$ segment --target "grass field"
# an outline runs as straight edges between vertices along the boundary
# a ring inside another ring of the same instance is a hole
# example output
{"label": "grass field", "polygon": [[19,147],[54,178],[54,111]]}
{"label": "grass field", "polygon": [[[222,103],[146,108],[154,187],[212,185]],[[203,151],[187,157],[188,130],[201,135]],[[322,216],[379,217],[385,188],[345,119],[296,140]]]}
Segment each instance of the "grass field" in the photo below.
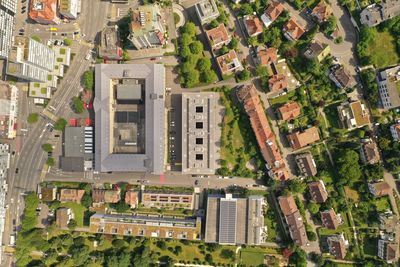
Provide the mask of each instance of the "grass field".
{"label": "grass field", "polygon": [[355,202],[359,202],[359,196],[358,192],[353,189],[349,188],[351,187],[345,186],[344,188],[346,195],[347,198],[351,199]]}
{"label": "grass field", "polygon": [[325,107],[324,110],[328,124],[330,124],[326,126],[328,127],[340,128],[339,116],[338,115],[337,106],[341,103],[336,103]]}
{"label": "grass field", "polygon": [[373,257],[377,255],[377,245],[378,241],[377,238],[364,237],[363,244],[364,255],[365,254]]}
{"label": "grass field", "polygon": [[292,99],[296,92],[296,90],[294,90],[287,93],[288,94],[278,97],[269,99],[270,104],[273,108],[274,109],[283,104],[287,102]]}
{"label": "grass field", "polygon": [[87,209],[83,206],[77,203],[72,202],[68,202],[66,203],[62,203],[61,202],[60,207],[64,207],[71,208],[73,212],[75,217],[75,221],[77,222],[77,226],[80,227],[84,226],[83,225],[84,217],[84,213],[86,210]]}
{"label": "grass field", "polygon": [[371,56],[371,60],[375,67],[380,68],[386,67],[398,63],[400,59],[396,49],[396,45],[394,37],[390,33],[386,31],[380,32],[376,31],[376,37],[371,41],[369,45],[368,50]]}
{"label": "grass field", "polygon": [[247,266],[258,266],[263,264],[264,262],[264,257],[265,253],[263,252],[250,249],[242,249],[240,252],[240,261],[242,265]]}

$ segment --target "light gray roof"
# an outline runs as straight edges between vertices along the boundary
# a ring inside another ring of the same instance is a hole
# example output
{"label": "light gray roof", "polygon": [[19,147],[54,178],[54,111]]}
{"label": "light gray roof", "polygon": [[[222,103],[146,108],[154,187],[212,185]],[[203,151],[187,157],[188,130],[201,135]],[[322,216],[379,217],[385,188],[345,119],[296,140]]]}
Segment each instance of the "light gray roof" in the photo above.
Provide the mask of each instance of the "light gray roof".
{"label": "light gray roof", "polygon": [[237,213],[237,204],[236,199],[220,199],[220,219],[219,226],[220,224],[219,233],[219,244],[236,244],[236,235]]}
{"label": "light gray roof", "polygon": [[85,142],[84,137],[85,137],[84,132],[84,127],[66,127],[64,131],[64,156],[67,157],[83,157],[84,155],[85,145],[84,147]]}
{"label": "light gray roof", "polygon": [[[98,64],[95,68],[95,98],[94,102],[95,118],[95,170],[100,172],[117,171],[125,171],[150,172],[155,174],[159,174],[163,173],[164,167],[164,120],[165,116],[164,101],[164,96],[165,70],[163,65],[157,64]],[[113,154],[110,151],[110,113],[110,79],[130,78],[145,79],[145,109],[146,115],[145,130],[146,134],[145,149],[145,154]]]}
{"label": "light gray roof", "polygon": [[142,96],[141,85],[139,84],[121,84],[117,85],[117,99],[120,100],[140,100]]}

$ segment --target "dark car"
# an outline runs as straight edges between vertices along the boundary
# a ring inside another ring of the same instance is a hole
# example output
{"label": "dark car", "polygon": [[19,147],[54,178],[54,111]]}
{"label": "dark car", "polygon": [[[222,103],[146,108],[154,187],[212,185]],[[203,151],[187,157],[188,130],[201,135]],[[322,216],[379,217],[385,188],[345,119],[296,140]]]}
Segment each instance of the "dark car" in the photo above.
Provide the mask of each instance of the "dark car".
{"label": "dark car", "polygon": [[15,171],[16,174],[18,174],[19,170],[19,168],[16,168]]}
{"label": "dark car", "polygon": [[199,184],[199,180],[195,180],[194,184],[197,185]]}
{"label": "dark car", "polygon": [[156,60],[156,58],[154,57],[149,59],[152,61]]}

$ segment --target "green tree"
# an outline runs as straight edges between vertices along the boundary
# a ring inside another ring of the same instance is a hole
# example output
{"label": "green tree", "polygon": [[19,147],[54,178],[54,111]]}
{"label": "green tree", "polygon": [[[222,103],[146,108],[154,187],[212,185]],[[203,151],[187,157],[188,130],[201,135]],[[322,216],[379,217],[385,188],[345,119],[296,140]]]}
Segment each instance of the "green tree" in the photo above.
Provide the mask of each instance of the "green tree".
{"label": "green tree", "polygon": [[202,52],[204,49],[203,44],[199,41],[195,41],[190,44],[190,49],[193,54],[198,54],[202,53]]}
{"label": "green tree", "polygon": [[214,263],[213,262],[213,258],[211,254],[206,254],[205,257],[205,261],[210,264]]}
{"label": "green tree", "polygon": [[219,55],[223,55],[228,53],[229,52],[229,48],[227,46],[223,46],[219,51]]}
{"label": "green tree", "polygon": [[94,84],[94,71],[90,70],[88,70],[84,72],[83,77],[83,84],[85,89],[89,90],[93,90]]}
{"label": "green tree", "polygon": [[235,261],[236,256],[234,251],[230,249],[222,249],[220,253],[221,258],[228,259],[232,261]]}
{"label": "green tree", "polygon": [[182,33],[186,33],[190,36],[195,36],[196,34],[196,27],[194,23],[192,22],[187,22],[182,28]]}
{"label": "green tree", "polygon": [[44,143],[43,145],[42,143],[42,149],[46,152],[52,152],[53,150],[53,149],[52,145],[48,143]]}
{"label": "green tree", "polygon": [[256,75],[260,77],[269,76],[270,76],[270,75],[269,71],[267,67],[262,65],[258,65],[256,68]]}
{"label": "green tree", "polygon": [[296,248],[294,252],[295,253],[292,253],[289,259],[289,263],[296,267],[306,267],[307,265],[307,255],[305,251],[299,248]]}
{"label": "green tree", "polygon": [[185,77],[185,81],[186,87],[192,87],[197,84],[199,83],[199,78],[200,76],[198,71],[193,69],[192,70],[188,70],[190,71],[186,73]]}
{"label": "green tree", "polygon": [[253,13],[253,9],[251,5],[249,3],[245,3],[240,6],[240,15],[245,16],[245,15],[249,15]]}
{"label": "green tree", "polygon": [[49,157],[46,161],[46,164],[51,167],[55,165],[55,161],[53,157]]}
{"label": "green tree", "polygon": [[307,207],[311,213],[312,214],[314,215],[318,213],[320,208],[320,205],[314,202],[309,202],[307,206]]}
{"label": "green tree", "polygon": [[370,69],[368,69],[361,72],[361,78],[363,82],[365,90],[363,91],[365,91],[364,95],[365,95],[369,103],[375,108],[378,106],[379,100],[379,90],[378,85],[376,79],[375,71]]}
{"label": "green tree", "polygon": [[193,36],[192,36],[187,33],[183,33],[180,38],[180,40],[179,38],[182,47],[189,46],[192,41],[193,41]]}
{"label": "green tree", "polygon": [[378,163],[379,164],[367,165],[364,168],[364,173],[366,178],[368,182],[375,181],[382,179],[383,179],[384,171],[382,164]]}
{"label": "green tree", "polygon": [[71,256],[71,257],[74,262],[74,266],[85,266],[85,265],[88,261],[90,257],[89,252],[90,254],[90,250],[88,246],[84,245],[82,246],[77,247],[73,246],[70,252]]}
{"label": "green tree", "polygon": [[304,181],[299,179],[293,179],[289,181],[289,183],[288,187],[291,192],[296,193],[304,193],[305,190],[307,186],[306,185]]}
{"label": "green tree", "polygon": [[211,83],[217,80],[218,79],[216,74],[213,69],[208,69],[204,71],[203,70],[201,77],[201,81],[205,83]]}
{"label": "green tree", "polygon": [[203,57],[199,59],[197,63],[197,69],[202,72],[206,70],[210,70],[211,68],[211,61],[210,59],[206,57]]}
{"label": "green tree", "polygon": [[258,44],[258,42],[257,37],[252,36],[248,38],[247,41],[249,45],[253,46],[257,46]]}
{"label": "green tree", "polygon": [[324,22],[321,27],[322,32],[323,32],[327,35],[331,35],[335,30],[337,26],[337,20],[335,16],[330,16],[327,21]]}
{"label": "green tree", "polygon": [[63,118],[59,118],[61,119],[58,119],[54,126],[54,129],[58,130],[63,131],[67,124],[67,121]]}
{"label": "green tree", "polygon": [[233,37],[231,40],[231,42],[229,44],[229,49],[231,49],[236,50],[238,47],[239,42],[238,39]]}
{"label": "green tree", "polygon": [[27,122],[30,124],[36,123],[37,122],[39,118],[39,114],[37,113],[31,113],[28,115]]}
{"label": "green tree", "polygon": [[281,30],[277,27],[274,26],[267,30],[264,30],[262,34],[260,35],[259,39],[261,43],[264,43],[268,45],[273,47],[278,48],[281,46],[282,42],[282,35]]}
{"label": "green tree", "polygon": [[65,38],[64,40],[64,44],[67,46],[71,46],[72,44],[72,40],[68,38]]}
{"label": "green tree", "polygon": [[338,168],[338,177],[339,179],[338,184],[343,185],[351,185],[356,181],[360,179],[362,173],[360,168],[359,161],[359,154],[354,151],[350,149],[344,149],[340,151],[339,152],[336,158],[336,164]]}
{"label": "green tree", "polygon": [[79,97],[75,96],[73,96],[71,102],[72,100],[72,108],[74,112],[79,114],[83,112],[84,111],[84,107],[83,103]]}
{"label": "green tree", "polygon": [[88,208],[91,207],[92,203],[92,198],[90,194],[86,193],[85,193],[82,198],[81,203],[84,207]]}
{"label": "green tree", "polygon": [[72,218],[68,224],[68,228],[71,230],[74,230],[76,228],[77,224],[76,220],[73,219]]}
{"label": "green tree", "polygon": [[209,24],[209,27],[212,29],[218,27],[219,26],[219,22],[215,19],[216,20],[212,20]]}
{"label": "green tree", "polygon": [[130,208],[130,206],[123,201],[119,201],[115,206],[116,211],[119,213],[123,213],[129,210]]}
{"label": "green tree", "polygon": [[251,74],[249,70],[248,69],[244,69],[244,70],[238,73],[237,72],[237,77],[239,81],[246,81],[246,80],[250,79]]}
{"label": "green tree", "polygon": [[166,242],[163,240],[159,240],[156,242],[156,246],[162,250],[166,250],[167,248]]}
{"label": "green tree", "polygon": [[125,49],[124,48],[122,55],[122,60],[125,61],[129,61],[131,59],[129,54],[127,50]]}

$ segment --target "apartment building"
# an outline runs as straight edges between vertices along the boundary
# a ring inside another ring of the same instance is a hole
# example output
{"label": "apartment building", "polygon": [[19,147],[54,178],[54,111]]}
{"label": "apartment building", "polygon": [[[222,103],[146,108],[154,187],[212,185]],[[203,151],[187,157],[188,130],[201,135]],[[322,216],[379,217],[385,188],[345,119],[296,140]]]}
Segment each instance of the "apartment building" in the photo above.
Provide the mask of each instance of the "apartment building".
{"label": "apartment building", "polygon": [[11,50],[9,55],[7,67],[7,74],[16,77],[26,80],[36,82],[47,82],[49,73],[54,69],[55,55],[53,50],[45,45],[37,41],[27,37],[18,37],[15,37],[14,45]]}
{"label": "apartment building", "polygon": [[364,104],[359,101],[347,102],[347,101],[340,104],[337,108],[338,112],[340,121],[343,127],[348,129],[349,130],[353,130],[353,129],[362,127],[370,123],[369,115],[368,110]]}
{"label": "apartment building", "polygon": [[360,21],[363,25],[367,25],[368,27],[372,27],[377,25],[384,21],[400,15],[400,0],[386,0],[381,2],[370,5],[364,8],[360,14]]}
{"label": "apartment building", "polygon": [[216,58],[217,64],[221,73],[222,76],[228,76],[233,74],[244,69],[235,51],[236,50],[231,50],[226,54],[222,55]]}
{"label": "apartment building", "polygon": [[379,71],[377,75],[377,79],[379,91],[379,95],[381,100],[381,103],[384,109],[387,110],[400,107],[400,94],[397,87],[400,82],[400,65],[396,65],[398,66]]}
{"label": "apartment building", "polygon": [[205,32],[210,45],[212,49],[213,50],[217,50],[230,43],[231,39],[231,38],[228,33],[224,24],[222,22],[220,25],[215,28],[208,30]]}
{"label": "apartment building", "polygon": [[214,0],[203,0],[197,3],[196,2],[195,8],[198,18],[201,24],[203,25],[210,22],[215,19],[219,16],[219,12],[216,4]]}
{"label": "apartment building", "polygon": [[348,241],[344,238],[343,234],[338,235],[328,236],[327,241],[329,249],[329,253],[335,257],[337,259],[344,259],[347,253]]}
{"label": "apartment building", "polygon": [[121,60],[122,58],[122,53],[123,53],[120,42],[120,38],[118,28],[118,26],[114,25],[116,26],[108,26],[101,31],[100,34],[100,43],[98,47],[99,58],[100,57],[107,60]]}
{"label": "apartment building", "polygon": [[[16,1],[11,0],[11,1],[6,0],[2,0],[0,3],[0,58],[7,58],[9,54],[10,48],[12,45],[14,25],[15,25],[15,20],[14,16],[16,7]],[[15,9],[14,6],[14,1],[15,3]],[[10,9],[7,8],[12,8]]]}
{"label": "apartment building", "polygon": [[323,203],[328,199],[328,195],[329,196],[324,183],[323,180],[319,180],[317,181],[316,181],[308,183],[308,186],[311,198],[314,202],[319,203]]}
{"label": "apartment building", "polygon": [[301,153],[303,154],[299,154],[295,155],[295,160],[301,176],[306,177],[315,176],[317,173],[317,167],[313,157],[311,153]]}
{"label": "apartment building", "polygon": [[195,196],[192,188],[173,188],[165,187],[161,188],[151,187],[145,187],[140,194],[140,204],[147,208],[171,208],[169,209],[177,208],[194,209]]}
{"label": "apartment building", "polygon": [[16,123],[18,112],[18,89],[16,86],[0,81],[0,138],[12,139],[16,137]]}
{"label": "apartment building", "polygon": [[96,233],[131,236],[138,236],[162,238],[184,239],[189,240],[201,240],[201,217],[193,218],[175,218],[163,216],[164,217],[146,216],[133,215],[111,214],[104,214],[96,213],[90,217],[90,222],[89,231],[92,233]]}
{"label": "apartment building", "polygon": [[71,19],[77,19],[78,17],[78,13],[80,13],[81,0],[59,0],[59,13],[66,18]]}

